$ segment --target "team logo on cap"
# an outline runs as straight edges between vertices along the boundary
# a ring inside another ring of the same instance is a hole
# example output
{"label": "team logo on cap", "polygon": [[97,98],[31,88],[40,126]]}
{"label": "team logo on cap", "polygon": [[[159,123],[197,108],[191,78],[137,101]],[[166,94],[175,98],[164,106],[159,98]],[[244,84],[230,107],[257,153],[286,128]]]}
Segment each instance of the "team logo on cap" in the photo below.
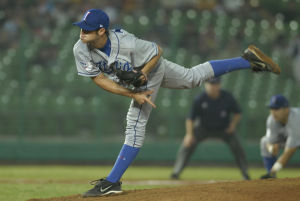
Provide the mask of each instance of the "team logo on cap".
{"label": "team logo on cap", "polygon": [[87,17],[90,13],[89,10],[84,17],[83,20],[85,21]]}
{"label": "team logo on cap", "polygon": [[271,104],[275,104],[276,102],[276,97],[274,97],[276,96],[272,97],[271,102]]}

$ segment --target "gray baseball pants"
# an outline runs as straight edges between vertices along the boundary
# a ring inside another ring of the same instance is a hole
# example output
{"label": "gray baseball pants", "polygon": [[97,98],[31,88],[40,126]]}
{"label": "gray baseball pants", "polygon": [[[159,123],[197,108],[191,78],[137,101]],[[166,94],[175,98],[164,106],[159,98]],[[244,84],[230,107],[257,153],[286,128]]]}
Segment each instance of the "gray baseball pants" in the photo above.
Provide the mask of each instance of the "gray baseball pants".
{"label": "gray baseball pants", "polygon": [[[201,85],[204,81],[214,77],[214,72],[209,62],[197,65],[189,69],[169,61],[161,57],[156,67],[149,73],[148,78],[147,90],[151,90],[155,91],[151,95],[151,100],[154,101],[155,100],[160,87],[174,89],[187,89],[196,87]],[[125,134],[125,144],[134,147],[142,147],[145,137],[145,131],[147,122],[152,109],[151,105],[147,104],[147,103],[140,105],[132,99],[127,116],[127,124]]]}

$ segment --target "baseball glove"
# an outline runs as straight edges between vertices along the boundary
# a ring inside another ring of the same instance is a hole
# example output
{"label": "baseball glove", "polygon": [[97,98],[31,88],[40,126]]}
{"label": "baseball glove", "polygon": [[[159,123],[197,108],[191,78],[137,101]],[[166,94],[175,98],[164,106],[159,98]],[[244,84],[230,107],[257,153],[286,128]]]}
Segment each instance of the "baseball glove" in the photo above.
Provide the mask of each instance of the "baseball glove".
{"label": "baseball glove", "polygon": [[132,84],[135,87],[139,87],[143,86],[147,84],[147,78],[145,74],[140,70],[126,71],[117,70],[116,75],[120,80],[128,84]]}

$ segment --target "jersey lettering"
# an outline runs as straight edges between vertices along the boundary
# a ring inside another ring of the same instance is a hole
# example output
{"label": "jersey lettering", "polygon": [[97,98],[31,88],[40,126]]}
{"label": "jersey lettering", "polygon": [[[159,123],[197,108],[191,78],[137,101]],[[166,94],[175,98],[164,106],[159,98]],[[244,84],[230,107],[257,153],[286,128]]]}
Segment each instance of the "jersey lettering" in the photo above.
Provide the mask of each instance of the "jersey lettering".
{"label": "jersey lettering", "polygon": [[121,60],[116,60],[116,61],[112,67],[111,69],[107,64],[107,61],[103,60],[99,61],[100,62],[95,63],[96,67],[99,68],[100,71],[105,73],[110,74],[112,73],[116,70],[128,71],[132,71],[133,69],[133,68],[130,62]]}
{"label": "jersey lettering", "polygon": [[132,71],[133,69],[133,68],[130,62],[129,62],[125,60],[118,59],[117,61],[116,59],[115,65],[115,69],[117,70],[128,71]]}

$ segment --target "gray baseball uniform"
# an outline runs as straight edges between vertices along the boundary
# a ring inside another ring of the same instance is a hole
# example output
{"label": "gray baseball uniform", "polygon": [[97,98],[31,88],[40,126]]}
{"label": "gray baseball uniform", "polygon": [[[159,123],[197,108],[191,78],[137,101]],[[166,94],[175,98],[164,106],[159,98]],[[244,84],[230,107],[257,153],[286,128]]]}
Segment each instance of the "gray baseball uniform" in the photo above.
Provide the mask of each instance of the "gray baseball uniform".
{"label": "gray baseball uniform", "polygon": [[266,134],[261,140],[261,155],[264,157],[270,157],[272,156],[268,150],[266,144],[269,143],[271,144],[278,143],[283,147],[292,148],[299,147],[300,145],[300,133],[299,129],[300,117],[300,108],[290,108],[290,111],[287,124],[283,125],[278,122],[276,122],[272,115],[269,115],[268,120],[267,118],[266,128],[267,126]]}
{"label": "gray baseball uniform", "polygon": [[[137,67],[142,67],[154,57],[158,54],[158,48],[155,43],[139,39],[133,35],[123,30],[109,30],[109,38],[111,42],[111,52],[109,56],[97,49],[90,49],[87,44],[84,43],[80,40],[75,44],[73,50],[75,58],[78,74],[82,76],[93,77],[98,75],[101,73],[105,73],[109,78],[123,86],[128,87],[122,83],[118,79],[115,74],[117,70],[130,71]],[[214,77],[214,72],[209,62],[202,64],[200,64],[190,69],[181,66],[161,57],[159,61],[152,71],[148,75],[148,83],[142,90],[154,90],[151,100],[154,101],[160,87],[178,89],[192,88],[201,85],[201,83],[210,78]],[[145,129],[152,107],[148,104],[139,105],[138,103],[132,100],[127,116],[127,122],[125,144],[134,147],[141,147],[145,137]]]}

